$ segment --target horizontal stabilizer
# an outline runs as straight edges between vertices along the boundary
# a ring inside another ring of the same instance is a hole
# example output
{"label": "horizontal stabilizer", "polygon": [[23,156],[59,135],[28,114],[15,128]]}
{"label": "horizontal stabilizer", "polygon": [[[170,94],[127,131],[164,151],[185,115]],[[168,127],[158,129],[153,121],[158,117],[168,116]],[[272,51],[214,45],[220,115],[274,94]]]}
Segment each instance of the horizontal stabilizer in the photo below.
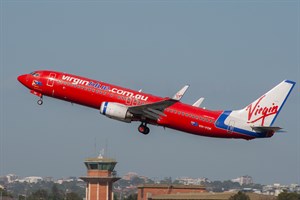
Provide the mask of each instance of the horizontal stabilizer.
{"label": "horizontal stabilizer", "polygon": [[281,127],[275,127],[259,126],[253,126],[251,127],[254,131],[263,133],[272,132],[276,132],[282,129]]}
{"label": "horizontal stabilizer", "polygon": [[190,85],[185,85],[182,89],[177,92],[172,98],[173,99],[179,101],[180,101],[180,100],[187,90],[189,86]]}
{"label": "horizontal stabilizer", "polygon": [[202,97],[198,99],[192,106],[196,107],[200,107],[200,106],[204,100],[204,98]]}

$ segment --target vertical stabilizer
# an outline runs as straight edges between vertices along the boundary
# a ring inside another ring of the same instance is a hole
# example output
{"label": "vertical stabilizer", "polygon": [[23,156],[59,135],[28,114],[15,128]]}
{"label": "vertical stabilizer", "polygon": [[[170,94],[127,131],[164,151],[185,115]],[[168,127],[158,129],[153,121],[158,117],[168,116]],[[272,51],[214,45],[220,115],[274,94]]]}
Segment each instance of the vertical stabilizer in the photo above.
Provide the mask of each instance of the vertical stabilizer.
{"label": "vertical stabilizer", "polygon": [[238,118],[241,120],[246,121],[248,125],[253,126],[259,126],[261,127],[272,126],[287,99],[295,84],[295,82],[289,80],[285,80],[263,95],[252,103],[247,106],[243,109],[237,111],[233,111],[230,116]]}

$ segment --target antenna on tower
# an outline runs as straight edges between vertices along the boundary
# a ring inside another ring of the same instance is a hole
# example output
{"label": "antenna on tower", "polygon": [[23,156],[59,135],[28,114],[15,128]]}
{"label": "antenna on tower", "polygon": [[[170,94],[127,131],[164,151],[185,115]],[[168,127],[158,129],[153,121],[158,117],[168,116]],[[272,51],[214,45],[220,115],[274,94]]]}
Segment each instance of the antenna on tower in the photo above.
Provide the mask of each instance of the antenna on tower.
{"label": "antenna on tower", "polygon": [[108,139],[106,137],[105,142],[105,152],[108,157]]}
{"label": "antenna on tower", "polygon": [[98,157],[98,158],[102,159],[103,158],[105,154],[105,150],[103,149],[101,150],[100,151]]}
{"label": "antenna on tower", "polygon": [[94,154],[97,155],[97,140],[95,136],[94,143]]}

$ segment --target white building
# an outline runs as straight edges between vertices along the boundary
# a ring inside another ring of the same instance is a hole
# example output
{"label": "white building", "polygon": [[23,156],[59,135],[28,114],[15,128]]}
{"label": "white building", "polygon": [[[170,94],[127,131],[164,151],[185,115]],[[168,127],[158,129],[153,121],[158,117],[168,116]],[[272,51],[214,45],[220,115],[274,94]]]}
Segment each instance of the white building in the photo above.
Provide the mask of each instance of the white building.
{"label": "white building", "polygon": [[230,180],[233,182],[236,182],[240,184],[241,185],[246,185],[253,184],[253,180],[251,176],[245,175],[247,176],[242,176],[235,179]]}
{"label": "white building", "polygon": [[6,175],[6,176],[8,184],[9,183],[11,183],[18,179],[18,176],[14,174],[10,174]]}
{"label": "white building", "polygon": [[32,176],[30,177],[24,177],[26,178],[15,180],[22,183],[24,182],[31,183],[37,183],[44,180],[43,179],[42,177]]}
{"label": "white building", "polygon": [[183,177],[175,179],[180,182],[179,183],[186,185],[200,185],[204,182],[211,182],[206,178],[192,178],[186,177]]}

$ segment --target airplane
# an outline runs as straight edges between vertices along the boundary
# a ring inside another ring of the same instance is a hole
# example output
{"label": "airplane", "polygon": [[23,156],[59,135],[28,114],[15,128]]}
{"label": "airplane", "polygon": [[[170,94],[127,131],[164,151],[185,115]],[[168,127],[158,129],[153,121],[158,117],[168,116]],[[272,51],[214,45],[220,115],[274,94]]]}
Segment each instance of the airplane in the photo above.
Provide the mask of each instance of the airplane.
{"label": "airplane", "polygon": [[138,131],[143,134],[147,135],[150,131],[148,124],[155,125],[177,130],[196,135],[220,138],[230,138],[251,140],[257,138],[268,138],[273,136],[275,132],[281,130],[281,128],[273,125],[278,115],[295,85],[296,82],[289,80],[284,80],[272,89],[242,109],[236,110],[210,110],[200,107],[204,99],[203,97],[199,98],[193,105],[188,105],[180,101],[190,85],[186,85],[181,89],[172,97],[160,97],[141,92],[142,90],[136,91],[104,82],[66,73],[46,70],[39,70],[31,73],[18,76],[18,81],[28,88],[31,93],[39,97],[37,104],[43,105],[43,96],[47,96],[96,109],[103,115],[113,119],[128,123],[138,121],[141,123],[138,127]]}

